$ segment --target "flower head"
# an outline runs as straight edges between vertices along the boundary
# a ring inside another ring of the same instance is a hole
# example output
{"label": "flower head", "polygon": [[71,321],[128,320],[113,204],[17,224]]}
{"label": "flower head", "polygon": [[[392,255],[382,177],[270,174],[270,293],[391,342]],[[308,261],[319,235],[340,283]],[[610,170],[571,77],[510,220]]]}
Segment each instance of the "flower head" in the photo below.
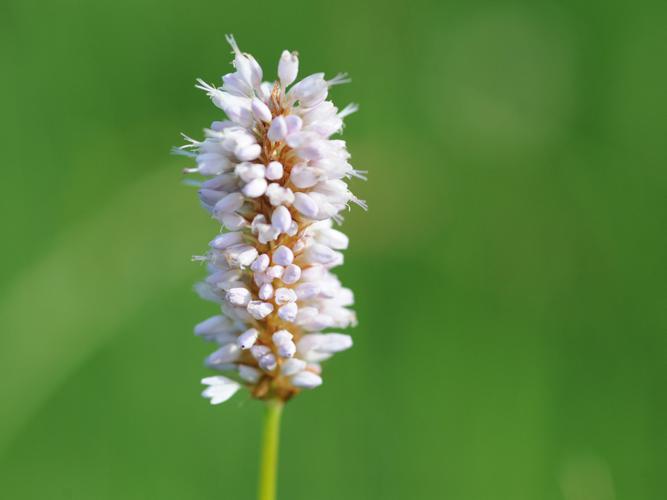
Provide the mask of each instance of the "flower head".
{"label": "flower head", "polygon": [[[330,270],[344,262],[341,251],[348,247],[348,238],[332,226],[343,221],[340,212],[351,204],[366,205],[349,191],[346,181],[352,177],[364,178],[363,173],[351,167],[345,141],[330,138],[343,129],[343,118],[358,109],[354,104],[340,110],[327,100],[330,87],[349,81],[344,74],[327,80],[322,72],[296,82],[300,60],[295,52],[284,51],[279,59],[276,82],[263,81],[263,70],[251,55],[241,52],[232,36],[226,37],[234,52],[234,72],[223,76],[220,87],[198,80],[197,87],[205,91],[228,120],[214,121],[206,131],[204,141],[190,140],[179,152],[192,158],[197,165],[184,171],[206,177],[199,189],[200,204],[227,230],[214,237],[206,255],[195,258],[208,264],[208,277],[196,287],[202,297],[220,304],[220,313],[196,325],[194,333],[219,346],[206,360],[207,367],[232,373],[260,399],[279,398],[285,401],[303,389],[317,387],[322,383],[320,362],[353,345],[350,335],[328,331],[356,325],[352,291],[344,287]],[[220,376],[202,379],[208,387],[203,394],[215,404],[225,401],[241,387],[236,381]]]}

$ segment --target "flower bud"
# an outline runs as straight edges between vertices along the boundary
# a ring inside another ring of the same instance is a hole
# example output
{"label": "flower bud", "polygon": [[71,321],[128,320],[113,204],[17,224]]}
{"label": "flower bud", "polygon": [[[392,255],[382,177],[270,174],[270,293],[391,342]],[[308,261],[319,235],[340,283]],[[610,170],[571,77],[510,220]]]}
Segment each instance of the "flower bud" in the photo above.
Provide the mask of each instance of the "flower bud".
{"label": "flower bud", "polygon": [[259,298],[265,301],[271,299],[273,296],[274,291],[273,286],[269,283],[264,283],[264,284],[260,286],[258,293]]}
{"label": "flower bud", "polygon": [[272,336],[272,340],[277,349],[280,356],[284,358],[291,358],[295,354],[296,350],[296,346],[292,340],[293,336],[289,331],[283,329],[275,332]]}
{"label": "flower bud", "polygon": [[275,303],[278,305],[282,305],[287,304],[291,302],[295,302],[297,299],[297,295],[295,291],[289,288],[281,287],[275,290]]}
{"label": "flower bud", "polygon": [[285,233],[289,230],[292,220],[291,215],[289,211],[286,207],[282,206],[278,206],[272,213],[271,222],[272,226],[280,232]]}
{"label": "flower bud", "polygon": [[214,210],[215,213],[229,212],[233,212],[239,209],[243,204],[245,200],[241,193],[235,192],[237,193],[231,193],[225,196],[215,205]]}
{"label": "flower bud", "polygon": [[277,183],[272,183],[267,186],[266,194],[272,206],[278,206],[283,205],[288,206],[292,204],[295,198],[294,194],[290,188],[286,188]]}
{"label": "flower bud", "polygon": [[258,144],[252,144],[247,146],[241,146],[236,149],[235,152],[236,157],[241,161],[249,161],[257,159],[261,153],[261,146]]}
{"label": "flower bud", "polygon": [[255,345],[250,349],[251,353],[252,356],[257,360],[258,360],[265,355],[270,353],[272,351],[271,350],[268,346],[264,345]]}
{"label": "flower bud", "polygon": [[257,340],[259,333],[255,328],[250,328],[252,329],[247,330],[243,333],[237,338],[237,344],[241,349],[245,350],[250,349],[254,345]]}
{"label": "flower bud", "polygon": [[317,216],[318,211],[318,207],[314,200],[306,193],[297,192],[294,196],[295,196],[293,204],[296,209],[303,215],[309,218],[313,218]]}
{"label": "flower bud", "polygon": [[262,178],[256,178],[245,185],[242,189],[242,193],[249,198],[257,198],[265,193],[267,187],[267,183],[266,179]]}
{"label": "flower bud", "polygon": [[240,306],[246,306],[250,302],[251,296],[250,291],[245,288],[231,288],[226,295],[226,300],[233,305]]}
{"label": "flower bud", "polygon": [[253,163],[245,162],[239,164],[235,167],[234,172],[243,181],[247,183],[255,179],[259,178],[264,177],[265,173],[265,169],[264,165],[257,163]]}
{"label": "flower bud", "polygon": [[301,371],[290,378],[293,386],[300,388],[304,388],[311,389],[320,386],[322,383],[322,378],[318,375],[312,372],[308,371]]}
{"label": "flower bud", "polygon": [[306,367],[306,362],[300,359],[293,357],[284,361],[281,366],[281,374],[285,376],[291,376],[299,372],[304,370]]}
{"label": "flower bud", "polygon": [[209,245],[213,248],[219,250],[223,250],[228,247],[232,245],[239,244],[243,242],[243,233],[239,232],[230,232],[218,235],[215,239],[211,241]]}
{"label": "flower bud", "polygon": [[260,254],[256,259],[250,266],[251,270],[257,272],[261,272],[265,271],[268,267],[270,262],[270,257],[266,254]]}
{"label": "flower bud", "polygon": [[293,302],[281,306],[278,310],[278,316],[285,321],[290,322],[294,322],[297,316],[298,310],[297,304]]}
{"label": "flower bud", "polygon": [[283,275],[284,271],[284,267],[279,265],[276,265],[269,267],[266,272],[267,276],[272,279],[280,279]]}
{"label": "flower bud", "polygon": [[229,343],[224,345],[219,349],[207,357],[206,364],[209,366],[214,366],[233,362],[237,360],[240,356],[240,348],[234,343]]}
{"label": "flower bud", "polygon": [[303,189],[311,187],[319,182],[319,176],[314,169],[303,164],[300,164],[293,167],[290,174],[290,182],[298,188]]}
{"label": "flower bud", "polygon": [[224,253],[226,261],[230,267],[235,267],[244,268],[252,264],[257,257],[257,251],[252,245],[240,244],[238,245],[233,245],[227,248]]}
{"label": "flower bud", "polygon": [[255,96],[252,100],[251,107],[254,117],[259,121],[268,123],[271,122],[272,116],[271,112],[268,106],[262,101]]}
{"label": "flower bud", "polygon": [[246,227],[247,223],[245,219],[241,215],[234,213],[225,212],[221,214],[216,215],[222,223],[225,228],[230,231],[236,231]]}
{"label": "flower bud", "polygon": [[301,275],[301,268],[295,264],[291,264],[286,266],[281,279],[284,283],[288,284],[292,284],[296,283],[299,279]]}
{"label": "flower bud", "polygon": [[299,63],[296,51],[291,53],[286,50],[284,50],[281,55],[278,67],[278,74],[281,84],[285,88],[295,81],[298,73],[298,67]]}
{"label": "flower bud", "polygon": [[267,135],[269,139],[274,142],[281,141],[285,139],[287,135],[287,125],[284,118],[281,114],[280,116],[275,117],[272,121]]}
{"label": "flower bud", "polygon": [[280,162],[276,161],[271,161],[266,167],[265,174],[266,178],[270,180],[277,180],[282,178],[284,170],[283,166]]}
{"label": "flower bud", "polygon": [[294,258],[293,252],[286,246],[282,245],[276,249],[273,253],[272,259],[274,263],[279,265],[286,266],[292,263]]}
{"label": "flower bud", "polygon": [[263,319],[270,314],[271,314],[274,308],[272,304],[267,302],[257,301],[250,301],[247,306],[247,310],[250,315],[257,320]]}
{"label": "flower bud", "polygon": [[277,365],[277,361],[275,355],[270,353],[261,357],[258,361],[259,367],[266,371],[270,372],[276,369]]}
{"label": "flower bud", "polygon": [[261,372],[255,368],[250,366],[240,364],[242,365],[238,365],[238,371],[240,378],[249,383],[254,384],[258,382],[261,377]]}

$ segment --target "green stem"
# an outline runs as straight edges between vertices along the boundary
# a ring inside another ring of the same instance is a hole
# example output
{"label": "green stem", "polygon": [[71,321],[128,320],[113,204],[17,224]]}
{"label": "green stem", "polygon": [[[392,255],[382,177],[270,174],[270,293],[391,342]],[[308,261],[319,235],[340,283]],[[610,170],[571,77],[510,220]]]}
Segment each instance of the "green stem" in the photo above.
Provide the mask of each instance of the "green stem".
{"label": "green stem", "polygon": [[266,402],[266,410],[263,428],[262,446],[261,457],[259,483],[259,500],[276,500],[277,469],[279,441],[279,432],[280,420],[283,406],[283,402],[279,400],[271,400]]}

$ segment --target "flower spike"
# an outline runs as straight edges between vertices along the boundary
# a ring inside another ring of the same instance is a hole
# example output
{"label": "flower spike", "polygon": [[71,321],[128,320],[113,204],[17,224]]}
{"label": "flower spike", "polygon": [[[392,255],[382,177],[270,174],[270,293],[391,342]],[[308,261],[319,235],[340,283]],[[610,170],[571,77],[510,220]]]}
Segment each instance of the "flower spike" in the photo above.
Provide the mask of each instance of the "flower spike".
{"label": "flower spike", "polygon": [[354,203],[365,209],[367,205],[351,193],[345,180],[354,177],[365,179],[364,172],[351,167],[345,141],[330,138],[343,129],[343,119],[359,109],[354,103],[340,110],[327,98],[330,87],[350,81],[344,72],[326,81],[323,73],[316,73],[296,82],[299,69],[298,53],[284,50],[279,57],[276,82],[262,82],[262,69],[252,55],[242,52],[233,36],[225,36],[232,49],[234,72],[224,75],[220,88],[199,79],[196,83],[227,116],[226,120],[213,122],[205,131],[205,140],[199,141],[184,136],[189,143],[175,151],[195,162],[184,172],[205,177],[197,184],[200,203],[225,230],[211,240],[208,253],[194,259],[208,263],[208,277],[195,288],[201,296],[218,304],[218,314],[196,325],[195,334],[218,345],[205,364],[212,369],[231,373],[234,380],[220,375],[204,378],[204,396],[217,405],[232,397],[244,385],[256,399],[286,401],[304,389],[312,389],[322,384],[321,362],[353,345],[350,335],[325,332],[329,329],[340,329],[356,325],[352,291],[343,287],[331,270],[344,262],[341,251],[348,247],[348,237],[333,227],[333,221],[342,222],[341,212]]}

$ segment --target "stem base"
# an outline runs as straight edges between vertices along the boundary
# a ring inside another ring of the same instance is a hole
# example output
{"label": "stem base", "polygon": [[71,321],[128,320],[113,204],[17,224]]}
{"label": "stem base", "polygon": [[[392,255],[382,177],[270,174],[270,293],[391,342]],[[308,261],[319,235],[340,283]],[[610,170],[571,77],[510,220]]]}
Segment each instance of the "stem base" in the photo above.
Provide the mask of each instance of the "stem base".
{"label": "stem base", "polygon": [[276,500],[277,478],[280,420],[284,403],[279,400],[269,400],[266,404],[266,409],[263,426],[262,444],[260,464],[259,489],[258,500]]}

